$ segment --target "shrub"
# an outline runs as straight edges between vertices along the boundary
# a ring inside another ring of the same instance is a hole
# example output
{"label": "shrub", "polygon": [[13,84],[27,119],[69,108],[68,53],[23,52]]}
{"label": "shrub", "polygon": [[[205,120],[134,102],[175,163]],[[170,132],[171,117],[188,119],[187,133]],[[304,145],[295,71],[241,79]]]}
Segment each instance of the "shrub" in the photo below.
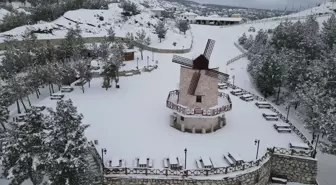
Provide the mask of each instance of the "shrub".
{"label": "shrub", "polygon": [[103,16],[99,16],[99,20],[102,21],[104,21],[104,17]]}
{"label": "shrub", "polygon": [[127,1],[123,1],[122,3],[121,1],[121,8],[122,8],[124,12],[129,12],[128,16],[129,15],[135,15],[140,14],[140,11],[137,6],[134,2]]}

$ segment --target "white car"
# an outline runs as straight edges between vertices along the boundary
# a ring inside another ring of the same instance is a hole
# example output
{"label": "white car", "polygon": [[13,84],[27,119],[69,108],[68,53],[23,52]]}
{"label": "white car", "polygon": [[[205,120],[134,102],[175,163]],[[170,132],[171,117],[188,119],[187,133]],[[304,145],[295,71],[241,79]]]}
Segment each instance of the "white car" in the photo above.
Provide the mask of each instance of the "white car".
{"label": "white car", "polygon": [[271,104],[267,102],[256,102],[255,105],[260,109],[268,109],[272,108]]}
{"label": "white car", "polygon": [[244,94],[243,90],[239,89],[235,89],[230,92],[230,93],[236,96],[239,96]]}
{"label": "white car", "polygon": [[253,95],[249,94],[245,94],[243,95],[239,98],[245,101],[253,101],[254,100]]}
{"label": "white car", "polygon": [[63,99],[64,98],[64,94],[56,93],[55,93],[51,95],[50,98],[52,100],[56,99],[57,100]]}

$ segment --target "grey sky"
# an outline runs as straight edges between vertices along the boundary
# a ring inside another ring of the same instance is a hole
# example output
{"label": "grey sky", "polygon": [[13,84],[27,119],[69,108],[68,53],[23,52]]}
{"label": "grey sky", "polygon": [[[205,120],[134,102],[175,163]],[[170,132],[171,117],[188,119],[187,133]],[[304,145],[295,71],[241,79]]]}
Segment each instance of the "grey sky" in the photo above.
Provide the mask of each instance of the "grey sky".
{"label": "grey sky", "polygon": [[301,4],[301,9],[307,9],[308,5],[310,7],[317,5],[315,3],[326,2],[326,0],[191,0],[200,3],[222,4],[225,5],[239,6],[255,8],[272,9],[285,9],[286,5],[288,10],[292,10],[293,5],[295,9],[299,9]]}

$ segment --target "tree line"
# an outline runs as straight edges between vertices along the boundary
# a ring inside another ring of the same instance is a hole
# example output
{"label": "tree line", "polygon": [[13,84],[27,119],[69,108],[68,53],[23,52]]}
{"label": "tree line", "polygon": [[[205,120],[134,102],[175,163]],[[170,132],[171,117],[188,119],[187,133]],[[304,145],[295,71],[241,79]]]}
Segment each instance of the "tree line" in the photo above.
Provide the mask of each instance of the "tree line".
{"label": "tree line", "polygon": [[321,146],[325,152],[336,154],[336,116],[335,102],[336,90],[336,18],[333,14],[327,21],[324,21],[321,28],[319,24],[314,17],[310,17],[304,22],[299,21],[295,22],[288,21],[282,22],[273,30],[259,30],[254,38],[251,34],[248,38],[245,33],[240,37],[238,41],[248,52],[248,58],[250,62],[248,66],[248,70],[261,93],[266,97],[275,95],[278,101],[281,90],[286,90],[290,106],[300,105],[305,110],[305,119],[306,127],[316,134],[322,134],[327,137],[328,142],[322,142]]}

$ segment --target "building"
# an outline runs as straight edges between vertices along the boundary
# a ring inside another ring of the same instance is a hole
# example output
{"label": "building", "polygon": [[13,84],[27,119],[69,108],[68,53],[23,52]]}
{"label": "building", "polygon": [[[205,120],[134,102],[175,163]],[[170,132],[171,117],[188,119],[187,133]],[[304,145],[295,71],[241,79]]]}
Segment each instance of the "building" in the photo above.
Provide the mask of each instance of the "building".
{"label": "building", "polygon": [[166,10],[165,9],[157,7],[158,8],[153,8],[152,11],[155,15],[155,16],[160,17],[162,16],[162,12]]}
{"label": "building", "polygon": [[233,14],[232,13],[231,18],[241,18],[241,14]]}
{"label": "building", "polygon": [[183,13],[178,16],[180,18],[178,19],[185,20],[186,20],[190,23],[194,23],[195,18],[198,16],[198,15],[192,12],[186,12],[184,13]]}
{"label": "building", "polygon": [[242,22],[242,18],[224,17],[209,17],[199,16],[195,18],[195,22],[193,23],[197,24],[212,25],[227,25],[240,24]]}
{"label": "building", "polygon": [[124,61],[133,61],[134,60],[134,56],[135,50],[131,49],[126,49],[123,51],[124,55]]}
{"label": "building", "polygon": [[231,101],[229,95],[218,92],[218,82],[226,82],[228,78],[228,75],[220,72],[216,69],[209,69],[209,60],[215,41],[209,39],[205,51],[194,60],[189,59],[175,55],[172,62],[181,64],[179,90],[171,91],[167,99],[166,106],[174,111],[170,118],[171,120],[171,126],[184,132],[199,133],[208,133],[213,132],[225,126],[225,112],[230,111],[232,107]]}

